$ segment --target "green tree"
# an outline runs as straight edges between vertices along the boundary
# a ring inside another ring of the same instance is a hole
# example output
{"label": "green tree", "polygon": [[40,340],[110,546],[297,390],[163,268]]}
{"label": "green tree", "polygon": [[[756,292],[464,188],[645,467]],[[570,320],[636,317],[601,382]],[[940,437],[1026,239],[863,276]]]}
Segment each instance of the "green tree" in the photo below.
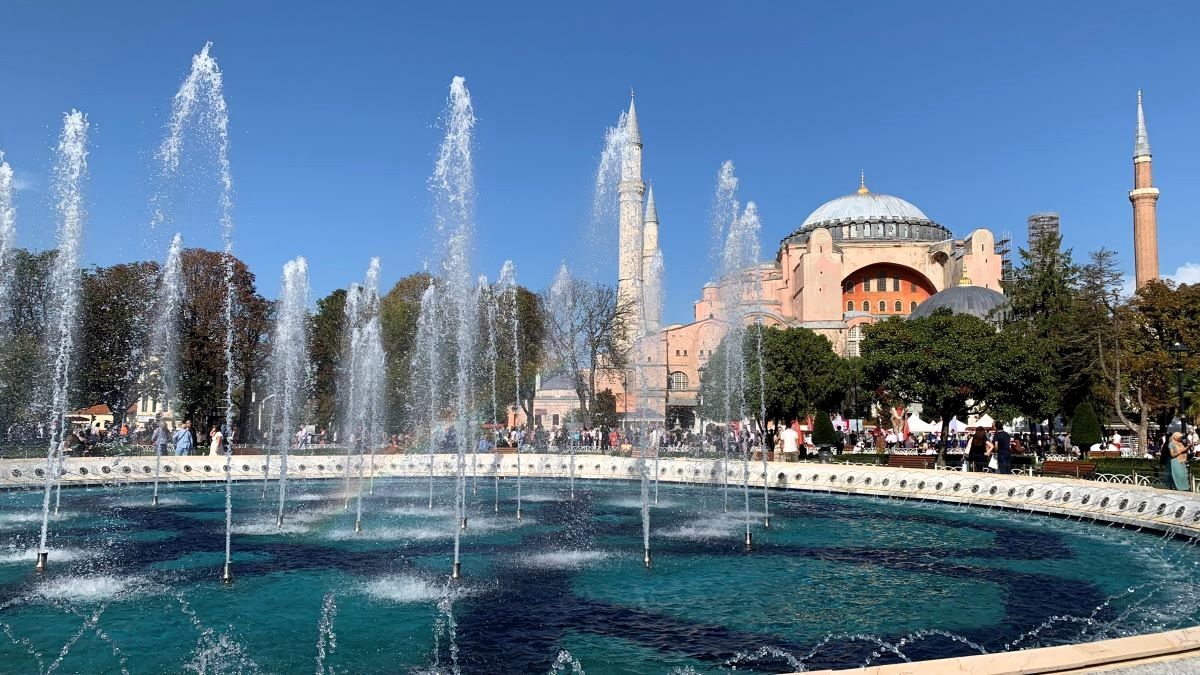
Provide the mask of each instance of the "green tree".
{"label": "green tree", "polygon": [[[226,286],[225,253],[199,249],[185,249],[181,258],[184,289],[181,306],[180,379],[179,402],[183,418],[192,419],[197,429],[224,422],[226,385],[226,324],[225,320]],[[251,405],[249,399],[268,353],[272,305],[257,293],[254,275],[241,260],[233,259],[233,360],[235,420],[239,438],[245,438]]]}
{"label": "green tree", "polygon": [[32,436],[33,428],[44,423],[34,406],[38,383],[46,381],[43,349],[51,310],[50,270],[56,255],[55,251],[32,252],[17,248],[7,259],[13,266],[9,289],[9,303],[0,319],[0,432],[17,437]]}
{"label": "green tree", "polygon": [[620,419],[617,410],[617,402],[616,397],[611,389],[608,388],[596,393],[595,408],[592,421],[597,428],[602,427],[614,428],[619,425]]}
{"label": "green tree", "polygon": [[79,322],[79,349],[73,400],[74,407],[84,407],[100,403],[106,404],[112,412],[114,425],[119,426],[125,421],[127,410],[141,396],[146,382],[145,369],[158,265],[152,261],[93,268],[83,273],[81,287],[81,314]]}
{"label": "green tree", "polygon": [[[942,418],[942,441],[948,437],[950,418],[991,410],[1001,414],[1018,404],[1033,382],[1036,390],[1042,390],[1051,376],[1046,364],[1023,353],[1007,334],[997,333],[992,324],[971,315],[955,314],[943,309],[930,316],[907,320],[896,317],[867,327],[863,343],[863,370],[866,381],[897,405],[920,404],[927,413]],[[944,463],[944,442],[938,461]]]}
{"label": "green tree", "polygon": [[1100,424],[1095,411],[1089,402],[1083,402],[1076,407],[1071,419],[1071,439],[1074,444],[1085,450],[1098,443],[1102,440],[1102,433]]}
{"label": "green tree", "polygon": [[815,415],[813,434],[813,442],[816,446],[823,447],[836,446],[838,443],[838,438],[829,415],[823,412],[820,412]]}
{"label": "green tree", "polygon": [[1082,269],[1074,262],[1071,249],[1063,249],[1059,234],[1048,234],[1039,238],[1032,250],[1020,249],[1022,264],[1014,272],[1014,280],[1005,288],[1010,300],[1006,327],[1010,333],[1024,333],[1029,339],[1024,343],[1031,351],[1028,356],[1048,364],[1053,374],[1053,387],[1060,405],[1048,413],[1063,412],[1091,396],[1093,384],[1095,345],[1089,338],[1089,331],[1080,329],[1086,320],[1077,301]]}
{"label": "green tree", "polygon": [[338,390],[343,371],[342,360],[347,342],[345,307],[347,294],[346,289],[337,289],[317,301],[317,311],[312,317],[309,331],[310,339],[309,351],[313,374],[313,423],[322,428],[329,429],[337,412]]}
{"label": "green tree", "polygon": [[415,400],[419,400],[418,385],[411,381],[412,367],[421,297],[433,277],[427,273],[421,272],[406,276],[398,281],[381,299],[380,309],[381,337],[387,358],[386,365],[385,396],[387,400],[387,418],[386,429],[388,433],[408,432],[413,430],[413,405]]}
{"label": "green tree", "polygon": [[[837,356],[827,338],[807,328],[766,328],[756,325],[747,328],[743,336],[743,361],[741,365],[746,379],[746,415],[756,419],[762,417],[762,399],[760,392],[765,393],[766,419],[760,421],[764,426],[767,421],[785,423],[814,414],[838,409],[847,389],[850,372],[849,363]],[[723,419],[725,415],[725,361],[728,348],[726,340],[722,340],[707,363],[701,383],[702,415],[712,419]],[[760,331],[761,335],[763,380],[765,387],[760,386],[758,363]]]}

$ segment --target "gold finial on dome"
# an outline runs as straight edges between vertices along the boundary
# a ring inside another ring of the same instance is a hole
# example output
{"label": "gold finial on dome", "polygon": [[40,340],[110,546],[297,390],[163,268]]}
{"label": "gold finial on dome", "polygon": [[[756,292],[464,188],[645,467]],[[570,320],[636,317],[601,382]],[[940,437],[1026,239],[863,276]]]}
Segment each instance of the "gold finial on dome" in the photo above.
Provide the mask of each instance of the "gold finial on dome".
{"label": "gold finial on dome", "polygon": [[973,284],[972,280],[967,276],[967,264],[965,258],[962,264],[962,268],[961,277],[957,285],[961,287],[966,286],[972,286]]}
{"label": "gold finial on dome", "polygon": [[865,171],[860,171],[860,186],[857,191],[857,194],[862,195],[869,194],[869,191],[865,184]]}

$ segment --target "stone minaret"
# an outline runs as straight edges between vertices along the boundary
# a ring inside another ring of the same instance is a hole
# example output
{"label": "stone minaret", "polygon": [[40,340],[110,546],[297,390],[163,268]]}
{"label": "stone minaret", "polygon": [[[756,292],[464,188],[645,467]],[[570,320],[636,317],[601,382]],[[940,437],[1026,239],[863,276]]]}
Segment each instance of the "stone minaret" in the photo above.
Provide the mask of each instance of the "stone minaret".
{"label": "stone minaret", "polygon": [[1156,213],[1156,203],[1159,197],[1159,190],[1152,185],[1151,162],[1151,151],[1144,117],[1141,90],[1138,90],[1137,123],[1134,156],[1134,187],[1128,194],[1133,207],[1135,272],[1136,287],[1140,288],[1152,280],[1157,280],[1159,276]]}
{"label": "stone minaret", "polygon": [[628,339],[636,339],[644,335],[644,309],[642,289],[644,230],[643,223],[643,201],[645,194],[645,184],[642,179],[642,142],[632,93],[626,120],[627,146],[622,156],[621,177],[619,185],[619,249],[618,296],[622,302],[632,303],[634,320]]}
{"label": "stone minaret", "polygon": [[652,185],[648,190],[643,223],[643,256],[642,261],[643,303],[646,314],[645,319],[645,328],[648,333],[656,333],[661,325],[661,302],[651,302],[645,295],[652,294],[661,299],[662,288],[647,288],[647,284],[653,283],[661,286],[662,280],[653,269],[655,262],[655,256],[658,250],[658,219]]}

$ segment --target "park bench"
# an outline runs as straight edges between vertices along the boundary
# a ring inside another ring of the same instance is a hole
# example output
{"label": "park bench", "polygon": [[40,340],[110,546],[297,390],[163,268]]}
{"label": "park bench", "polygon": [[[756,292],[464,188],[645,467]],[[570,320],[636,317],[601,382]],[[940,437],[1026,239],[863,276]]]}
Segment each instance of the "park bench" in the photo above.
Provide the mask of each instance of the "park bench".
{"label": "park bench", "polygon": [[1040,472],[1043,476],[1048,475],[1070,476],[1077,478],[1094,478],[1096,474],[1096,463],[1085,461],[1064,461],[1048,460],[1043,462],[1040,468]]}
{"label": "park bench", "polygon": [[887,466],[895,468],[907,468],[930,469],[934,467],[936,460],[936,456],[930,455],[906,455],[890,454],[888,457]]}

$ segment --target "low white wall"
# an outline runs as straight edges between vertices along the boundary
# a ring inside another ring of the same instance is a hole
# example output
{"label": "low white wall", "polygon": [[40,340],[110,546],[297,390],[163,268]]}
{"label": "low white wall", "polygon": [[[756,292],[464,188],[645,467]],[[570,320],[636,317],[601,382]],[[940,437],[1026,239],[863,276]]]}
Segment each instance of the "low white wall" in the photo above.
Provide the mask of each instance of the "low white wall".
{"label": "low white wall", "polygon": [[[766,473],[770,488],[913,499],[1014,509],[1116,523],[1192,536],[1200,535],[1200,494],[1078,479],[985,474],[844,464],[770,462]],[[64,486],[154,481],[155,457],[116,457],[112,458],[68,458],[64,465]],[[727,478],[731,484],[741,485],[742,467],[739,460],[723,468],[720,460],[674,459],[658,459],[659,481],[719,485]],[[162,457],[161,480],[172,482],[224,481],[225,457],[200,456]],[[582,454],[575,457],[575,477],[582,479],[638,480],[638,459]],[[346,475],[346,455],[290,457],[288,461],[288,477],[311,479],[336,478]],[[21,460],[0,460],[0,488],[30,488],[44,484],[46,460]],[[376,455],[374,473],[376,477],[430,475],[430,455]],[[521,475],[532,478],[564,477],[570,475],[570,455],[524,453],[519,456]],[[518,470],[517,454],[469,454],[466,458],[466,475],[516,477]],[[232,459],[232,480],[262,480],[264,455],[235,455]],[[456,474],[456,456],[447,454],[433,455],[433,474],[448,477]],[[764,479],[762,462],[751,462],[749,484],[761,489]],[[271,457],[269,478],[278,478],[279,457]],[[351,470],[357,474],[358,458],[350,458]],[[648,470],[653,475],[655,460],[648,459]]]}

